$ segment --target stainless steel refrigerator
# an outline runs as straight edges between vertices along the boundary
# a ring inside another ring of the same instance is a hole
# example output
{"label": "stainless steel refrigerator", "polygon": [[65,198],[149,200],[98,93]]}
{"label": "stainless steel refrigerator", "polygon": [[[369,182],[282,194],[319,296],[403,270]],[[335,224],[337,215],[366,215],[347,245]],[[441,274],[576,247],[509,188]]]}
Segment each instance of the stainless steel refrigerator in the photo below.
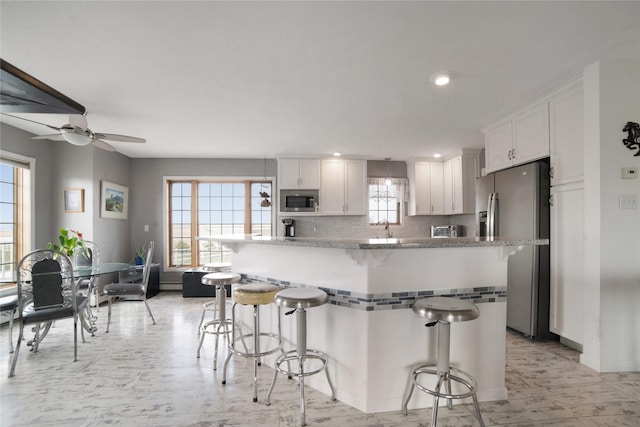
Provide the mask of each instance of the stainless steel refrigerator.
{"label": "stainless steel refrigerator", "polygon": [[[481,236],[507,238],[549,238],[549,227],[550,217],[549,206],[550,184],[548,160],[534,162],[501,171],[476,179],[476,235]],[[508,262],[507,305],[507,327],[533,339],[548,339],[553,336],[549,331],[549,283],[550,279],[549,264],[549,246],[527,246],[510,256]]]}

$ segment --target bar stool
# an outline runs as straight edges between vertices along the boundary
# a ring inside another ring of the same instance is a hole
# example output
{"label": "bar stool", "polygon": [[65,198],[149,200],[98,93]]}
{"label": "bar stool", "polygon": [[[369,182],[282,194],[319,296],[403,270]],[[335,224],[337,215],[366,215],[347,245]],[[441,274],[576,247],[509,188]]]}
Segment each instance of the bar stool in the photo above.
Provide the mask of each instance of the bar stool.
{"label": "bar stool", "polygon": [[228,272],[216,272],[207,274],[201,278],[201,283],[205,285],[216,286],[217,315],[215,319],[207,322],[201,327],[201,334],[197,351],[197,358],[200,358],[200,351],[206,334],[211,334],[216,336],[215,341],[214,359],[213,364],[213,369],[217,370],[218,339],[221,334],[228,335],[231,331],[227,328],[230,324],[233,331],[233,326],[232,321],[226,318],[226,290],[225,286],[239,282],[242,278],[239,274]]}
{"label": "bar stool", "polygon": [[[476,319],[480,315],[477,306],[469,301],[448,297],[432,297],[419,300],[413,306],[414,313],[430,321],[424,326],[431,327],[437,325],[438,337],[438,357],[437,364],[426,364],[416,367],[409,376],[412,382],[411,388],[402,405],[402,413],[407,416],[407,406],[415,387],[435,397],[434,399],[430,426],[435,427],[437,416],[439,397],[447,399],[447,407],[452,410],[452,399],[463,399],[472,396],[477,419],[482,427],[484,426],[476,395],[477,382],[471,375],[450,365],[450,322],[458,322]],[[436,375],[437,382],[433,390],[419,383],[417,378],[422,374]],[[464,386],[467,390],[455,395],[451,390],[451,380]],[[446,392],[442,392],[441,388],[444,383]]]}
{"label": "bar stool", "polygon": [[[209,311],[213,312],[214,319],[216,318],[217,306],[218,308],[217,300],[213,300],[202,304],[202,313],[201,320],[198,327],[198,336],[200,336],[205,317],[207,312]],[[208,272],[214,272],[231,271],[231,263],[219,262],[215,263],[211,263],[205,264],[201,269]]]}
{"label": "bar stool", "polygon": [[[330,379],[327,367],[328,356],[324,353],[307,348],[307,324],[306,309],[325,304],[328,300],[328,296],[323,290],[312,288],[289,288],[279,292],[275,297],[275,302],[279,307],[294,308],[285,315],[297,313],[296,325],[297,333],[296,349],[284,353],[276,359],[274,376],[266,400],[266,406],[270,405],[270,397],[275,385],[278,372],[299,378],[301,410],[301,426],[306,426],[305,411],[304,384],[304,377],[316,374],[324,370],[332,393],[331,400],[335,402],[335,391]],[[322,363],[319,368],[306,371],[304,364],[307,359],[318,360]],[[298,361],[298,371],[293,371],[289,365],[291,361]],[[281,366],[283,362],[287,362],[287,369]]]}
{"label": "bar stool", "polygon": [[[282,350],[282,340],[280,320],[280,307],[278,307],[278,330],[277,334],[260,332],[259,311],[259,306],[270,304],[274,301],[274,297],[281,290],[278,286],[266,283],[256,282],[238,286],[233,290],[232,321],[235,325],[235,312],[237,304],[253,306],[253,332],[236,336],[234,328],[232,332],[232,338],[229,344],[229,351],[224,366],[223,372],[222,385],[226,384],[226,374],[229,361],[234,354],[247,358],[254,358],[253,402],[257,402],[257,371],[258,367],[261,363],[260,358]],[[260,342],[260,337],[267,337],[271,339],[275,339],[276,344],[273,346],[261,351]],[[253,348],[250,350],[246,347],[245,338],[253,338]],[[242,340],[244,351],[237,348],[237,345]]]}

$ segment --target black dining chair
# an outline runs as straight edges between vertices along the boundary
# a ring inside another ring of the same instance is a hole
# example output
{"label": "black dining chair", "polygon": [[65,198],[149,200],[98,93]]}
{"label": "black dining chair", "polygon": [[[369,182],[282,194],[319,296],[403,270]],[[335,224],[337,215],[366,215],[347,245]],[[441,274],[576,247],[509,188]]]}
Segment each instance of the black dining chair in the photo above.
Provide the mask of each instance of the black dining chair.
{"label": "black dining chair", "polygon": [[154,325],[155,324],[155,320],[146,299],[146,292],[148,284],[154,248],[154,241],[151,241],[147,250],[145,261],[143,268],[142,280],[139,282],[124,282],[112,283],[105,286],[102,293],[108,298],[108,318],[106,331],[108,334],[111,321],[112,302],[116,298],[126,296],[140,297],[144,303]]}
{"label": "black dining chair", "polygon": [[17,267],[17,279],[19,336],[11,359],[9,377],[13,377],[24,332],[25,325],[34,324],[35,337],[31,343],[33,352],[37,353],[39,345],[46,336],[53,321],[66,318],[73,318],[74,340],[74,361],[78,361],[77,352],[77,341],[78,321],[82,322],[82,315],[88,300],[86,296],[78,294],[71,259],[63,253],[50,249],[41,249],[29,253],[20,260]]}
{"label": "black dining chair", "polygon": [[18,305],[18,295],[8,295],[10,296],[0,297],[0,312],[8,312],[10,317],[9,318],[9,345],[10,353],[14,353],[13,340],[13,327],[15,315],[17,311]]}

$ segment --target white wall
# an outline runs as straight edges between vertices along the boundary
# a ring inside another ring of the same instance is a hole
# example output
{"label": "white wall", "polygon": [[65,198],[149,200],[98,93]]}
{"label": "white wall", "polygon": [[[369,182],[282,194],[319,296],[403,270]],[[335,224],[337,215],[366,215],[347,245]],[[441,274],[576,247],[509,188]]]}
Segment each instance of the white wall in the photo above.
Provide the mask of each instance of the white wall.
{"label": "white wall", "polygon": [[597,62],[584,70],[585,110],[585,296],[584,305],[585,323],[582,362],[599,371],[640,371],[640,269],[640,210],[619,209],[619,197],[623,194],[634,194],[640,198],[640,179],[626,180],[621,178],[621,168],[632,166],[640,169],[640,157],[634,157],[635,151],[628,150],[621,141],[627,135],[621,131],[627,121],[640,122],[640,60]]}

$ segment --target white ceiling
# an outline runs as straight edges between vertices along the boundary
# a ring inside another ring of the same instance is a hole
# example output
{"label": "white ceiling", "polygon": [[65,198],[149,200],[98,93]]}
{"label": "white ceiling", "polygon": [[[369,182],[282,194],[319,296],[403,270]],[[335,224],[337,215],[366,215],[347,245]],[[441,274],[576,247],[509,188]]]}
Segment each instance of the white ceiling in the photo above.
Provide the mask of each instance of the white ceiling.
{"label": "white ceiling", "polygon": [[[2,58],[87,107],[89,127],[95,131],[144,137],[148,144],[112,143],[122,154],[132,157],[264,158],[284,153],[321,154],[336,151],[371,158],[403,159],[483,145],[481,129],[517,109],[525,107],[581,73],[584,67],[600,59],[638,58],[640,54],[640,2],[589,1],[549,2],[197,2],[175,1],[109,2],[5,1],[0,2],[0,51]],[[433,87],[429,76],[445,69],[454,75],[449,87]],[[29,116],[56,126],[69,122],[67,116]],[[42,126],[29,127],[3,116],[2,120],[38,134],[52,133]]]}

